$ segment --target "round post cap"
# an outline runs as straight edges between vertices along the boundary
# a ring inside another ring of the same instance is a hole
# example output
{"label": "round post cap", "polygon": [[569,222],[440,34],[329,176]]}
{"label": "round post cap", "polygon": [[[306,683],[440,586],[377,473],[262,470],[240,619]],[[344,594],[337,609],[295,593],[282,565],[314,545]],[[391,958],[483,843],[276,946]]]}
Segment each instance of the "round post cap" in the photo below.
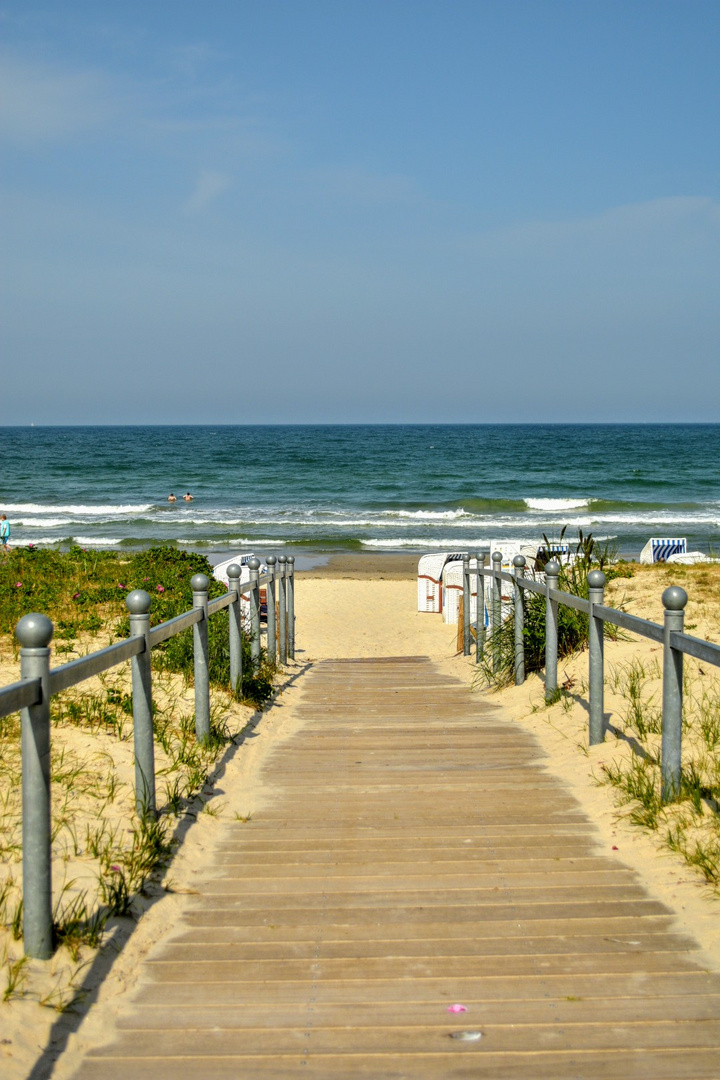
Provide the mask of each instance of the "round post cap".
{"label": "round post cap", "polygon": [[589,572],[587,579],[589,587],[597,589],[603,589],[607,582],[607,578],[604,572],[598,569]]}
{"label": "round post cap", "polygon": [[258,571],[260,567],[260,561],[257,557],[253,557],[247,564],[250,571]]}
{"label": "round post cap", "polygon": [[670,586],[663,591],[662,600],[664,608],[669,611],[682,611],[686,606],[688,599],[688,594],[681,586]]}
{"label": "round post cap", "polygon": [[294,565],[295,561],[295,556],[293,555],[288,555],[287,558],[287,562],[292,566]]}
{"label": "round post cap", "polygon": [[546,563],[545,567],[545,571],[547,575],[552,576],[558,576],[561,568],[559,563],[556,559],[551,559]]}
{"label": "round post cap", "polygon": [[240,578],[242,573],[241,566],[236,563],[231,563],[227,568],[227,572],[228,578],[236,579]]}
{"label": "round post cap", "polygon": [[492,562],[502,562],[502,554],[499,550],[492,553]]}
{"label": "round post cap", "polygon": [[513,565],[518,569],[522,568],[526,565],[526,561],[525,557],[521,554],[517,554],[513,559]]}
{"label": "round post cap", "polygon": [[48,648],[53,635],[53,623],[46,615],[39,613],[30,613],[23,616],[17,624],[15,631],[16,638],[23,648]]}
{"label": "round post cap", "polygon": [[266,562],[269,567],[274,567],[277,561],[277,557],[273,554],[271,554],[266,557]]}
{"label": "round post cap", "polygon": [[191,578],[190,584],[193,592],[207,592],[210,582],[208,576],[202,573],[198,573]]}
{"label": "round post cap", "polygon": [[149,612],[151,604],[151,597],[146,590],[138,589],[128,593],[125,603],[127,610],[133,615],[143,615]]}
{"label": "round post cap", "polygon": [[283,564],[287,562],[287,556],[283,554],[278,555],[278,563],[279,563]]}

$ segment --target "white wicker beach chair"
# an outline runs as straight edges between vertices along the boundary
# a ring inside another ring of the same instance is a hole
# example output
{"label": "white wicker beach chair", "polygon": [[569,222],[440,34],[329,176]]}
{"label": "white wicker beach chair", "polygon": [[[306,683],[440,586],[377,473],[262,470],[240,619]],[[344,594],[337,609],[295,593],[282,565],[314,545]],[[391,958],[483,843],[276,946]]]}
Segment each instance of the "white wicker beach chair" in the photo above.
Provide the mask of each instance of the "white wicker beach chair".
{"label": "white wicker beach chair", "polygon": [[[246,584],[250,579],[249,561],[258,556],[251,552],[246,552],[234,556],[213,567],[213,576],[227,586],[229,582],[227,572],[228,567],[234,563],[239,564],[241,568],[240,585]],[[246,594],[241,596],[241,616],[243,627],[246,631],[250,631],[250,607],[249,598]],[[266,590],[264,586],[260,591],[261,612],[265,612],[266,598]],[[259,574],[267,573],[267,565],[261,562]]]}
{"label": "white wicker beach chair", "polygon": [[420,558],[418,565],[418,611],[440,613],[443,607],[442,576],[443,569],[448,561],[462,560],[463,552],[440,552],[425,555]]}
{"label": "white wicker beach chair", "polygon": [[650,538],[641,551],[640,564],[649,564],[668,561],[669,557],[676,554],[683,555],[687,554],[687,538]]}
{"label": "white wicker beach chair", "polygon": [[[442,572],[442,613],[444,622],[450,624],[457,624],[459,615],[460,598],[463,592],[463,570],[462,555],[459,560],[451,560],[446,563]],[[470,570],[470,618],[472,623],[476,623],[477,613],[477,601],[476,574],[477,560],[473,558],[469,562]]]}

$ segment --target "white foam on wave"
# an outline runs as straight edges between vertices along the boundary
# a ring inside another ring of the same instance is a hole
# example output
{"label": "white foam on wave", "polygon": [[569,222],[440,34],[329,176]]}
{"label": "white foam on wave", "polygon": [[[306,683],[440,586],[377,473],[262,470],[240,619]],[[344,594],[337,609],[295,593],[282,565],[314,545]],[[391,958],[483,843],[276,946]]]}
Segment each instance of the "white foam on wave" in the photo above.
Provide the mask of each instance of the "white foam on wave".
{"label": "white foam on wave", "polygon": [[379,523],[378,518],[368,519],[340,519],[329,513],[319,512],[317,516],[300,518],[291,516],[273,517],[261,517],[250,515],[239,518],[230,518],[221,516],[209,518],[190,518],[186,516],[182,520],[183,526],[190,527],[205,525],[228,527],[233,526],[312,527],[322,526],[327,528],[350,527],[377,527]]}
{"label": "white foam on wave", "polygon": [[14,524],[17,526],[43,528],[51,528],[70,525],[72,523],[72,519],[66,517],[62,518],[46,518],[20,517],[14,519]]}
{"label": "white foam on wave", "polygon": [[86,505],[82,504],[45,505],[30,503],[18,503],[16,504],[3,504],[3,512],[7,513],[56,514],[110,517],[116,515],[136,514],[153,510],[155,508],[153,504]]}
{"label": "white foam on wave", "polygon": [[32,546],[34,547],[52,545],[60,542],[59,538],[33,537],[26,537],[12,536],[10,542],[11,549],[17,547]]}
{"label": "white foam on wave", "polygon": [[524,499],[525,503],[529,510],[549,511],[553,512],[574,509],[578,509],[589,505],[589,500],[585,498],[541,498],[539,499]]}
{"label": "white foam on wave", "polygon": [[109,537],[94,537],[72,536],[72,542],[76,545],[82,547],[113,547],[121,544],[123,538],[119,537],[107,538]]}
{"label": "white foam on wave", "polygon": [[472,517],[463,508],[455,510],[443,511],[387,511],[383,512],[383,516],[389,516],[394,518],[415,520],[420,521],[426,520],[431,521],[455,521],[462,518],[467,518]]}
{"label": "white foam on wave", "polygon": [[192,547],[196,546],[201,543],[205,546],[220,546],[224,547],[233,546],[284,546],[288,543],[286,539],[264,539],[236,537],[211,540],[197,537],[193,539],[185,538],[179,538],[176,542],[180,545]]}
{"label": "white foam on wave", "polygon": [[[443,550],[447,549],[452,550],[458,543],[457,538],[412,538],[403,537],[388,539],[364,539],[360,541],[363,546],[375,548],[400,548],[404,547],[425,548]],[[469,540],[463,539],[464,546],[474,547],[488,547],[489,539],[479,539]]]}

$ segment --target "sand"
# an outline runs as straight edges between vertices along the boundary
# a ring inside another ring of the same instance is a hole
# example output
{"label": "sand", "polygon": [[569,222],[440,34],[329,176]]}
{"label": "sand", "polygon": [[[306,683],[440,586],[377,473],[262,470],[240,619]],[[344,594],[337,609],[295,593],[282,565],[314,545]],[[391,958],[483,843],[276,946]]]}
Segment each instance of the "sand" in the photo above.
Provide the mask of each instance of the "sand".
{"label": "sand", "polygon": [[[0,1005],[0,1072],[5,1079],[71,1077],[82,1050],[109,1039],[117,1006],[134,988],[139,960],[168,928],[212,852],[224,818],[249,818],[263,806],[263,791],[257,780],[262,763],[301,723],[294,709],[306,664],[322,658],[420,654],[429,656],[471,689],[478,680],[475,664],[456,653],[457,632],[437,615],[417,612],[416,556],[340,556],[296,576],[297,653],[295,663],[289,665],[275,705],[259,717],[226,701],[221,705],[239,729],[248,724],[244,741],[227,752],[201,797],[177,824],[178,846],[171,862],[135,904],[136,921],[117,920],[100,952],[83,948],[74,982],[86,992],[69,1015],[38,1004],[57,985],[66,985],[71,962],[59,954],[50,964],[31,963],[26,995]],[[571,690],[565,701],[546,709],[542,680],[532,675],[523,686],[488,692],[506,722],[533,732],[547,757],[548,768],[565,780],[598,829],[599,843],[634,869],[650,894],[676,911],[678,929],[693,934],[704,951],[708,967],[720,971],[720,904],[695,872],[676,855],[659,845],[656,837],[630,825],[619,810],[613,789],[595,782],[603,763],[627,752],[627,741],[610,736],[604,745],[587,749],[586,652],[560,664],[560,678]],[[720,589],[701,567],[670,577],[665,573],[638,571],[633,579],[616,582],[608,593],[609,602],[622,598],[629,611],[655,619],[661,618],[660,594],[670,579],[684,584],[691,596],[687,620],[695,634],[720,638]],[[131,773],[131,742],[112,745],[111,735],[91,736],[75,727],[52,734],[79,755],[111,754],[129,785]],[[650,665],[661,653],[652,642],[627,641],[606,644],[606,669],[608,673],[638,657]],[[612,725],[621,729],[624,702],[607,688],[606,707]],[[7,651],[0,673],[4,683],[17,678],[17,666]],[[17,957],[20,947],[6,933],[3,947]],[[68,878],[74,872],[72,857],[57,871]],[[176,687],[179,703],[185,688]]]}

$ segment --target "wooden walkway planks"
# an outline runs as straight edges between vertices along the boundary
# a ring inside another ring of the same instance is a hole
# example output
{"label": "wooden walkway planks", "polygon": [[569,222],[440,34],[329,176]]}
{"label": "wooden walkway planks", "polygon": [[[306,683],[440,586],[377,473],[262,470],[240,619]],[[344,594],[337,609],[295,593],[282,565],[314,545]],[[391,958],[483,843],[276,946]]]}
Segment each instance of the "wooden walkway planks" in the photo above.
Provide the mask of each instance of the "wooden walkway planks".
{"label": "wooden walkway planks", "polygon": [[[306,677],[300,710],[306,723],[266,766],[265,782],[276,797],[249,823],[227,823],[220,851],[181,925],[150,956],[137,996],[120,1017],[118,1041],[85,1057],[77,1080],[249,1078],[254,1077],[519,1078],[707,1078],[720,1076],[720,976],[704,971],[694,956],[694,943],[672,931],[672,914],[645,893],[623,862],[597,850],[593,829],[568,792],[546,770],[534,740],[495,718],[491,707],[420,657],[321,662]],[[482,1032],[474,1042],[450,1037],[461,1032]],[[468,1007],[463,1015],[446,1012],[455,1001]]]}

